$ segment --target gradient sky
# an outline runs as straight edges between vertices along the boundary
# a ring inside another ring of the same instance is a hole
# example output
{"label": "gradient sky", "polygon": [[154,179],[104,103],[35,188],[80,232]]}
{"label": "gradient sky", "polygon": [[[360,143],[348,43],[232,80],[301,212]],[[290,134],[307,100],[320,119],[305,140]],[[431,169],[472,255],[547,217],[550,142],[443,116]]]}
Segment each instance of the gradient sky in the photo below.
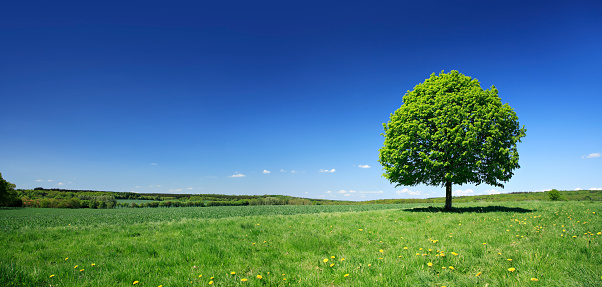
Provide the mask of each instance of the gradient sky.
{"label": "gradient sky", "polygon": [[383,177],[377,151],[383,145],[382,125],[402,103],[403,94],[436,72],[455,70],[479,80],[484,88],[495,85],[503,102],[513,107],[528,133],[518,147],[521,167],[503,189],[485,185],[454,186],[454,195],[467,195],[555,189],[602,189],[602,1],[522,1],[387,1],[345,2],[311,1],[116,1],[4,1],[0,6],[0,173],[22,190],[36,187],[161,193],[282,194],[303,197],[354,200],[437,197],[444,196],[443,186],[393,186]]}

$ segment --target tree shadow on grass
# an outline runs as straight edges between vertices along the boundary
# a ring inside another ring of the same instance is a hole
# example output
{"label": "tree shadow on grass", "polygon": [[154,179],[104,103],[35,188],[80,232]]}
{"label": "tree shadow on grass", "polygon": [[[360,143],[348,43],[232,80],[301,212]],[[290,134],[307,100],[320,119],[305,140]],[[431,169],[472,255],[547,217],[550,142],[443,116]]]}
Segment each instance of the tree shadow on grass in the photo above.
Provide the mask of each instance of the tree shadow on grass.
{"label": "tree shadow on grass", "polygon": [[450,210],[445,210],[444,207],[436,207],[430,206],[428,207],[419,207],[415,208],[403,209],[403,211],[416,212],[426,212],[435,213],[439,212],[452,213],[481,213],[500,212],[523,213],[529,213],[537,210],[526,209],[518,207],[493,206],[473,207],[455,207]]}

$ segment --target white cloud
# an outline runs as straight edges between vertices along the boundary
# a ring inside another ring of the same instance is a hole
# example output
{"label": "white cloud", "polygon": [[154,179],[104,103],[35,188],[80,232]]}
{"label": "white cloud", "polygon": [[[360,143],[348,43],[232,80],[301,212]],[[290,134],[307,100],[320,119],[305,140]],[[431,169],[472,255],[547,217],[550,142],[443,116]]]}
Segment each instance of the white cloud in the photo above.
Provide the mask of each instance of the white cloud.
{"label": "white cloud", "polygon": [[263,172],[263,174],[269,174],[272,172],[264,169]]}
{"label": "white cloud", "polygon": [[183,190],[181,189],[170,189],[169,192],[180,192]]}
{"label": "white cloud", "polygon": [[470,195],[474,194],[474,191],[470,189],[466,189],[468,190],[456,190],[453,192],[457,195],[463,196],[464,195]]}
{"label": "white cloud", "polygon": [[597,158],[601,156],[601,154],[599,153],[592,153],[586,156],[582,156],[582,158]]}
{"label": "white cloud", "polygon": [[297,172],[294,170],[292,170],[291,173],[295,174]]}
{"label": "white cloud", "polygon": [[60,182],[58,183],[56,184],[58,185],[64,185],[66,183]]}
{"label": "white cloud", "polygon": [[[385,192],[381,191],[365,191],[347,190],[339,190],[337,193],[343,194],[347,196],[351,194],[356,194],[354,193],[363,194],[381,194]],[[332,193],[331,191],[327,191],[326,193]]]}
{"label": "white cloud", "polygon": [[502,193],[494,189],[490,189],[492,190],[486,190],[485,193],[489,195],[497,194],[501,194]]}
{"label": "white cloud", "polygon": [[285,173],[287,172],[283,169],[280,169],[280,172]]}
{"label": "white cloud", "polygon": [[332,191],[328,190],[330,191],[325,192],[328,194],[332,193]]}
{"label": "white cloud", "polygon": [[50,180],[52,179],[48,180],[43,180],[39,179],[35,181],[38,182],[47,182],[45,181],[50,182],[54,181],[55,180]]}
{"label": "white cloud", "polygon": [[402,189],[404,190],[399,190],[395,192],[399,195],[405,194],[410,195],[420,195],[421,193],[421,191],[412,191],[406,188]]}
{"label": "white cloud", "polygon": [[155,166],[159,165],[156,163],[151,163],[150,165]]}
{"label": "white cloud", "polygon": [[602,190],[602,188],[593,187],[588,190]]}
{"label": "white cloud", "polygon": [[246,177],[246,175],[240,173],[236,173],[230,176],[227,176],[233,178]]}
{"label": "white cloud", "polygon": [[327,169],[320,169],[320,171],[318,172],[325,173],[334,173],[336,171],[334,168],[329,170]]}
{"label": "white cloud", "polygon": [[348,192],[344,190],[340,190],[340,191],[337,192],[343,194],[349,193]]}
{"label": "white cloud", "polygon": [[191,190],[195,188],[192,187],[188,187],[187,190]]}
{"label": "white cloud", "polygon": [[584,190],[582,188],[578,187],[573,190],[577,191]]}
{"label": "white cloud", "polygon": [[360,165],[357,167],[362,168],[372,168],[368,165]]}

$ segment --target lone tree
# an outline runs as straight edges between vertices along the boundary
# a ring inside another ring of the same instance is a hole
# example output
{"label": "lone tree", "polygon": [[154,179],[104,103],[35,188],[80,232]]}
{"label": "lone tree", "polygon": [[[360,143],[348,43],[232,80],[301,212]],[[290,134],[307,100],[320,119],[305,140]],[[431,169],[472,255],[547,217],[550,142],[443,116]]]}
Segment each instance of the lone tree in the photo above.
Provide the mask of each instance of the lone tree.
{"label": "lone tree", "polygon": [[397,186],[404,185],[412,186],[419,184],[446,186],[446,198],[445,209],[449,211],[452,207],[452,185],[471,183],[478,185],[482,183],[500,187],[512,177],[514,169],[519,168],[519,157],[516,145],[526,134],[526,128],[519,126],[517,115],[508,104],[502,104],[498,91],[494,86],[487,90],[483,90],[478,81],[455,71],[446,74],[442,71],[438,76],[433,73],[429,78],[404,95],[402,106],[391,115],[389,122],[384,124],[384,146],[380,149],[379,161],[385,171],[382,175]]}

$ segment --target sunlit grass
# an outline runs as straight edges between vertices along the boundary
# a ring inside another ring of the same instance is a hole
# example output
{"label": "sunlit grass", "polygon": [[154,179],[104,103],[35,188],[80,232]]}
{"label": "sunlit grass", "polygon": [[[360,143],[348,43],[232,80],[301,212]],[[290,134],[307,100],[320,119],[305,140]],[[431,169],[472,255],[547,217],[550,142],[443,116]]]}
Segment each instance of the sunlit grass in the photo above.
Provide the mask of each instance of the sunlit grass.
{"label": "sunlit grass", "polygon": [[[398,205],[394,209],[361,211],[344,208],[339,213],[324,207],[294,215],[278,215],[277,208],[264,209],[268,215],[260,215],[262,211],[250,216],[194,217],[194,209],[181,208],[183,216],[170,215],[161,220],[153,208],[132,213],[106,209],[97,219],[76,220],[70,225],[65,220],[82,210],[63,210],[68,216],[53,221],[45,219],[38,226],[19,223],[3,227],[4,231],[0,237],[0,284],[11,287],[12,282],[28,282],[33,286],[133,286],[184,286],[246,286],[375,286],[379,285],[460,286],[598,286],[602,285],[602,246],[602,221],[599,216],[602,204],[598,202],[565,202],[559,203],[525,202],[496,204],[515,208],[521,212],[451,213],[417,211],[410,205]],[[0,210],[0,222],[7,224],[6,218],[15,218],[31,210]],[[226,207],[221,210],[235,214],[236,207]],[[294,206],[283,208],[283,214],[291,214]],[[475,204],[458,204],[457,207],[474,208]],[[49,210],[35,209],[42,216]],[[52,216],[61,217],[52,209]],[[112,219],[103,224],[103,217]]]}

